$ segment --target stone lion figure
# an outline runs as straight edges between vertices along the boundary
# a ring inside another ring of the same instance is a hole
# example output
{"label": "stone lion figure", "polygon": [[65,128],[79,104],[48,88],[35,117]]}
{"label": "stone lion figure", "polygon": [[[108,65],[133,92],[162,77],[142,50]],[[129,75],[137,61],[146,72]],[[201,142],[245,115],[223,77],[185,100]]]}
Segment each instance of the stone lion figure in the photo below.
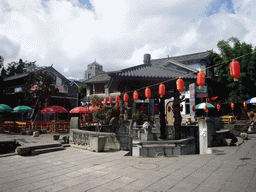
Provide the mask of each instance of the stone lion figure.
{"label": "stone lion figure", "polygon": [[151,134],[152,132],[152,124],[150,122],[146,121],[143,123],[143,127],[145,134]]}

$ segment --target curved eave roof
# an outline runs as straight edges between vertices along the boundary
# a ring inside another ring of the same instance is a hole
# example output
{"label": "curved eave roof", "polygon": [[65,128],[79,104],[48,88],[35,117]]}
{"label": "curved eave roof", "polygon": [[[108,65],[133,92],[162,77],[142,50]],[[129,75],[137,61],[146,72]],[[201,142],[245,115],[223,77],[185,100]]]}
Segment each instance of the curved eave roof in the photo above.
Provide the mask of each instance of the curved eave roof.
{"label": "curved eave roof", "polygon": [[193,73],[189,73],[189,74],[183,71],[175,70],[169,68],[152,66],[153,65],[139,65],[139,66],[126,69],[120,71],[116,73],[112,73],[110,74],[111,76],[126,77],[130,77],[134,78],[138,77],[139,78],[176,78],[180,77],[189,78],[194,78],[197,76]]}

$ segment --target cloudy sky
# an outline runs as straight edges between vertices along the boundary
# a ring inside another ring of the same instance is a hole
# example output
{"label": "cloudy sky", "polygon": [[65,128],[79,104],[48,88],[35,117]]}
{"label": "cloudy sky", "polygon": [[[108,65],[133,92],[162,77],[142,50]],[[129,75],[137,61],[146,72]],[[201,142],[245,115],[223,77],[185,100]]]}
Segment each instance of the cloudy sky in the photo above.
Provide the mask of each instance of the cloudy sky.
{"label": "cloudy sky", "polygon": [[21,59],[29,61],[37,61],[36,64],[40,66],[47,66],[51,65],[68,78],[80,79],[84,77],[84,72],[89,64],[95,61],[103,65],[105,71],[117,70],[143,63],[143,57],[144,53],[150,53],[152,59],[195,53],[213,49],[217,52],[216,45],[219,40],[226,40],[232,36],[234,36],[245,42],[256,46],[256,0],[250,0],[0,0],[0,55],[5,58],[4,64]]}

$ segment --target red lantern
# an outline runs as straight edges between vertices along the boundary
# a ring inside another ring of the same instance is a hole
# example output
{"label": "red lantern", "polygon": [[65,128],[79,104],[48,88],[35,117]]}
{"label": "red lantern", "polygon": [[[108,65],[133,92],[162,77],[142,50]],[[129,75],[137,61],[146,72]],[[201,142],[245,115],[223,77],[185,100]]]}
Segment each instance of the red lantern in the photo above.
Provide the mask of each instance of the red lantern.
{"label": "red lantern", "polygon": [[192,107],[192,111],[195,112],[195,109],[196,111],[194,104]]}
{"label": "red lantern", "polygon": [[159,94],[162,99],[163,95],[165,95],[165,85],[164,84],[160,84],[159,87]]}
{"label": "red lantern", "polygon": [[220,104],[217,104],[217,110],[219,111],[221,108]]}
{"label": "red lantern", "polygon": [[136,102],[138,100],[139,94],[137,91],[134,91],[133,96],[134,101]]}
{"label": "red lantern", "polygon": [[110,96],[109,101],[110,105],[114,104],[113,103],[113,98],[111,97]]}
{"label": "red lantern", "polygon": [[247,102],[245,100],[243,104],[246,109],[247,107]]}
{"label": "red lantern", "polygon": [[148,101],[151,96],[151,90],[148,88],[146,88],[145,91],[145,96],[147,99]]}
{"label": "red lantern", "polygon": [[118,96],[115,97],[115,102],[118,103],[120,102],[120,97]]}
{"label": "red lantern", "polygon": [[205,112],[208,112],[208,108],[206,104],[204,108]]}
{"label": "red lantern", "polygon": [[239,77],[241,73],[240,72],[240,65],[237,61],[233,60],[230,64],[230,73],[231,75],[234,79],[234,81],[238,81],[238,77]]}
{"label": "red lantern", "polygon": [[184,89],[184,81],[183,80],[179,78],[179,80],[178,78],[176,82],[177,90],[181,93]]}
{"label": "red lantern", "polygon": [[201,71],[197,74],[197,85],[199,85],[199,89],[202,89],[202,87],[205,83],[205,73]]}
{"label": "red lantern", "polygon": [[119,103],[116,103],[115,106],[118,110],[119,107]]}
{"label": "red lantern", "polygon": [[233,111],[234,107],[234,103],[231,103],[231,108]]}
{"label": "red lantern", "polygon": [[108,99],[106,98],[104,98],[103,104],[106,105],[107,105]]}
{"label": "red lantern", "polygon": [[124,94],[123,99],[123,100],[127,105],[128,99],[128,94],[126,94],[128,93]]}
{"label": "red lantern", "polygon": [[144,111],[145,108],[143,104],[141,107],[141,111]]}

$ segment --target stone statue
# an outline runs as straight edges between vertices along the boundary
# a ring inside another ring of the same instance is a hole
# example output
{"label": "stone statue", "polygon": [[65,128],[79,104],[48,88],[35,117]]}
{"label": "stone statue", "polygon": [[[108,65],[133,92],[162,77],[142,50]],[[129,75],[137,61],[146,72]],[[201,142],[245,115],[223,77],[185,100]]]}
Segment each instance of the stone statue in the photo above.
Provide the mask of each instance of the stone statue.
{"label": "stone statue", "polygon": [[143,127],[145,134],[151,134],[152,132],[152,124],[150,122],[146,121],[143,123]]}

